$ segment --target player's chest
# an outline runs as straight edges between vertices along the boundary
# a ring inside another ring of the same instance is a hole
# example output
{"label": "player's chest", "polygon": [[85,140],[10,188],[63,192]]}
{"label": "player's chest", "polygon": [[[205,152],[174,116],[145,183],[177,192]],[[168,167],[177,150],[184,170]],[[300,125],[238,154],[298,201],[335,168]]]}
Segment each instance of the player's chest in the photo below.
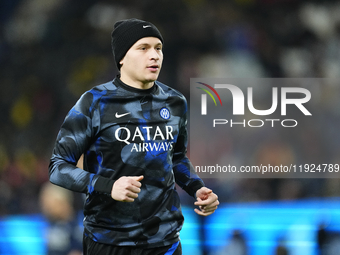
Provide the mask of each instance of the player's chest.
{"label": "player's chest", "polygon": [[141,100],[123,100],[118,104],[113,104],[109,107],[102,109],[100,122],[101,132],[100,130],[101,136],[107,139],[118,141],[126,144],[146,142],[158,142],[162,141],[167,142],[171,141],[176,142],[181,121],[181,116],[171,104],[167,104],[153,100]]}

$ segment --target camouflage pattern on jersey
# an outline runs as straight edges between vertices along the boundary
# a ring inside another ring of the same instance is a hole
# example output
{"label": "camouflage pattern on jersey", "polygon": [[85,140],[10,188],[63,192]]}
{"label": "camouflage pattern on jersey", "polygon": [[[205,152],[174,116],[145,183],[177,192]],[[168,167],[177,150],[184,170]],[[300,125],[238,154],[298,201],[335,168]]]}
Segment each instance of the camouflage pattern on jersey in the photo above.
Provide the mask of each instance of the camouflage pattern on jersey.
{"label": "camouflage pattern on jersey", "polygon": [[[102,84],[85,93],[67,115],[58,135],[50,164],[50,179],[53,183],[78,192],[83,192],[87,194],[84,210],[84,221],[85,233],[92,239],[97,242],[122,246],[156,247],[171,244],[179,240],[179,232],[183,223],[183,216],[181,211],[180,200],[175,188],[175,182],[192,196],[204,185],[201,179],[194,173],[192,165],[186,155],[187,139],[187,104],[184,96],[177,91],[157,81],[152,88],[145,90],[136,89],[126,85],[117,78],[112,82]],[[143,175],[141,191],[133,203],[121,202],[112,199],[110,194],[114,181],[123,176],[138,176]],[[77,168],[76,163],[82,154],[84,154],[84,169]]]}

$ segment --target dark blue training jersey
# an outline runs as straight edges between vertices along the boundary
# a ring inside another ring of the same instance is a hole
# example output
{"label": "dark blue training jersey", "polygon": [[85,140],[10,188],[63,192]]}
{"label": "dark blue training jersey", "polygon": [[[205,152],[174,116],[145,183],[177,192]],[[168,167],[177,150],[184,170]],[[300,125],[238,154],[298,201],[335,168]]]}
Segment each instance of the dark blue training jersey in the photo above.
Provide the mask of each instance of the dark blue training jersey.
{"label": "dark blue training jersey", "polygon": [[[97,242],[122,246],[156,247],[170,244],[179,240],[179,232],[183,223],[183,218],[178,195],[175,189],[175,182],[192,196],[204,185],[201,179],[194,173],[192,165],[186,155],[187,139],[187,104],[184,96],[177,91],[157,81],[152,88],[145,90],[137,89],[126,85],[117,77],[113,82],[109,82],[96,87],[85,93],[67,115],[58,135],[49,168],[51,182],[71,190],[87,194],[84,210],[84,220],[85,234]],[[114,181],[123,176],[138,176],[143,175],[141,191],[137,199],[133,202],[120,202],[111,198],[111,192]],[[84,153],[84,170],[76,167],[77,161]]]}

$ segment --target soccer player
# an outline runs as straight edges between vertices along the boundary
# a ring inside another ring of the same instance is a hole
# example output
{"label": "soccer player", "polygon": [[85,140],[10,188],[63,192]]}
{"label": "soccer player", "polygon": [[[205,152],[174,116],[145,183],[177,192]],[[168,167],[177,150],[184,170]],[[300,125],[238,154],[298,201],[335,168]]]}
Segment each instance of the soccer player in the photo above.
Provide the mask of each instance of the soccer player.
{"label": "soccer player", "polygon": [[[182,254],[179,236],[183,221],[179,197],[175,188],[175,182],[189,194],[197,199],[195,213],[204,216],[212,214],[219,204],[217,195],[204,186],[203,181],[193,172],[193,167],[186,155],[187,145],[187,102],[182,94],[157,80],[163,61],[163,39],[161,33],[152,23],[136,19],[129,19],[116,22],[112,34],[112,47],[114,58],[120,73],[114,80],[98,86],[84,93],[65,118],[56,141],[49,167],[51,182],[74,191],[86,193],[86,199],[84,207],[84,238],[83,243],[84,255],[107,254],[129,255],[134,254],[176,254]],[[77,161],[84,154],[83,169],[76,167]]]}

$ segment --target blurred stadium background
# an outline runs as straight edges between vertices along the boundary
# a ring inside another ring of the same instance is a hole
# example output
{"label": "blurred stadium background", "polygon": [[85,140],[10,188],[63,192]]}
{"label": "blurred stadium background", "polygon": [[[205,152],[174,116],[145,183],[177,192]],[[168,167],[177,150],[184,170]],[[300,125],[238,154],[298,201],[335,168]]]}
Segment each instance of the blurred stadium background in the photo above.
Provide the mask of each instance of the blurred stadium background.
{"label": "blurred stadium background", "polygon": [[[42,185],[48,180],[48,164],[55,138],[65,115],[82,93],[94,86],[114,78],[117,73],[112,56],[110,44],[110,34],[116,20],[133,17],[149,20],[159,28],[165,38],[163,67],[159,80],[179,90],[189,98],[190,77],[303,77],[338,78],[340,71],[340,1],[256,0],[209,1],[205,0],[124,1],[66,0],[1,0],[0,5],[0,96],[0,254],[46,254],[47,242],[45,236],[48,226],[46,218],[42,213],[39,198]],[[243,179],[239,181],[222,183],[210,178],[207,183],[219,196],[222,206],[213,216],[206,218],[197,217],[193,212],[193,200],[180,191],[186,220],[182,235],[184,254],[250,254],[296,254],[310,255],[339,254],[340,238],[340,212],[339,207],[340,179]],[[298,158],[300,162],[340,163],[340,139],[338,133],[340,121],[340,85],[321,88],[318,94],[322,103],[318,109],[328,125],[327,129],[321,129],[318,123],[307,123],[308,128],[296,135],[293,146],[284,139],[264,140],[252,153],[277,163],[284,156],[290,158]],[[230,143],[230,153],[225,155],[225,159],[233,160],[236,139],[240,146],[252,135],[243,131],[226,138]],[[81,214],[82,196],[75,193],[74,209]],[[248,162],[246,156],[238,155],[238,162]],[[299,148],[298,153],[292,148]]]}

